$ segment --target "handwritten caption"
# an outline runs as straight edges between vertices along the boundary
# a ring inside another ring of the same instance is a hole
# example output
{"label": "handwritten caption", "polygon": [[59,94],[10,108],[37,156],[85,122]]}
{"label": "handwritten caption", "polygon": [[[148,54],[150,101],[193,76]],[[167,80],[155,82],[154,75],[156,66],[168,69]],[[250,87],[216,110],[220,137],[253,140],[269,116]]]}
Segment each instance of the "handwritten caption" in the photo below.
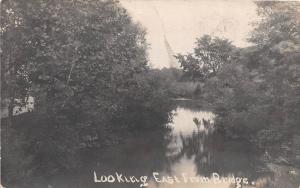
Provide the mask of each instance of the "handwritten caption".
{"label": "handwritten caption", "polygon": [[121,173],[115,172],[114,174],[106,175],[102,175],[98,176],[96,172],[94,170],[94,182],[97,183],[124,183],[139,184],[140,187],[146,187],[149,185],[149,181],[150,179],[156,182],[157,183],[165,183],[169,184],[182,183],[195,183],[212,184],[216,184],[227,183],[234,184],[236,188],[241,188],[243,184],[244,185],[249,185],[248,178],[242,177],[234,177],[236,176],[224,177],[221,176],[217,173],[212,173],[210,177],[206,176],[189,176],[185,173],[180,174],[182,175],[173,176],[169,176],[161,175],[161,174],[157,172],[153,172],[151,176],[126,176]]}

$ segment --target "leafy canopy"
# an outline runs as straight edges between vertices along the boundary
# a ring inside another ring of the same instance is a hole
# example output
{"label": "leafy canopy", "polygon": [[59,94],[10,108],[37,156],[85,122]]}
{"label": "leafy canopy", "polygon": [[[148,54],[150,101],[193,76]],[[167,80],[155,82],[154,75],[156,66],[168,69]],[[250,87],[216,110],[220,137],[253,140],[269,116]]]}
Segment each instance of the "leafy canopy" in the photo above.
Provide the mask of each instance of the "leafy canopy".
{"label": "leafy canopy", "polygon": [[222,65],[230,63],[234,61],[236,57],[237,49],[231,42],[226,39],[214,38],[208,35],[205,35],[200,38],[198,38],[196,42],[196,46],[194,49],[194,53],[190,53],[186,55],[182,55],[180,54],[176,56],[176,57],[181,65],[180,65],[183,69],[185,76],[190,79],[196,81],[203,81],[216,75],[219,70],[222,66]]}

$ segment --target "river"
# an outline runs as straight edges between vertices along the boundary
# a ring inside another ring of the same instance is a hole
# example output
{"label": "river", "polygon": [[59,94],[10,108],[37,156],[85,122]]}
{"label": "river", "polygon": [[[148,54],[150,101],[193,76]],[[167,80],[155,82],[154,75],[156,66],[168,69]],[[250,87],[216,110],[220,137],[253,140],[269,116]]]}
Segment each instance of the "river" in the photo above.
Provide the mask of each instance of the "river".
{"label": "river", "polygon": [[[48,179],[48,188],[113,188],[117,187],[128,188],[140,187],[159,188],[211,188],[215,187],[220,188],[247,187],[266,187],[267,183],[273,180],[274,174],[271,173],[269,164],[264,162],[264,154],[252,148],[249,143],[241,140],[226,140],[222,135],[214,133],[213,120],[214,122],[214,114],[209,111],[179,106],[173,112],[173,121],[164,126],[169,128],[163,131],[159,130],[151,130],[142,132],[133,132],[122,144],[97,151],[93,150],[85,153],[86,157],[84,158],[82,167],[69,173],[57,175]],[[112,182],[96,182],[108,180]]]}

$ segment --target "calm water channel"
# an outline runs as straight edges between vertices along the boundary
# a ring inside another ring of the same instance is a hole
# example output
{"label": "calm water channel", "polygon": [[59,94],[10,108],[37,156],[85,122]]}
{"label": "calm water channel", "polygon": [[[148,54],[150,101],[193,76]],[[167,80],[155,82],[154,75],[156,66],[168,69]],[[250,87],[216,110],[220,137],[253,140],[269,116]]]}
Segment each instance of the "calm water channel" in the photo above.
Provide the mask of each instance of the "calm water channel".
{"label": "calm water channel", "polygon": [[[270,171],[268,165],[263,160],[263,153],[253,150],[250,144],[243,141],[233,141],[225,140],[221,135],[215,134],[213,124],[214,116],[211,112],[203,110],[197,110],[178,106],[174,111],[173,121],[167,125],[168,130],[150,130],[142,133],[138,132],[134,133],[127,138],[123,144],[98,151],[93,150],[84,160],[84,167],[65,174],[60,174],[55,177],[49,178],[48,188],[91,188],[109,188],[114,187],[131,188],[138,187],[161,188],[210,188],[215,187],[220,188],[243,187],[263,187],[267,181],[271,181],[274,177]],[[107,182],[102,181],[111,181],[111,183]]]}

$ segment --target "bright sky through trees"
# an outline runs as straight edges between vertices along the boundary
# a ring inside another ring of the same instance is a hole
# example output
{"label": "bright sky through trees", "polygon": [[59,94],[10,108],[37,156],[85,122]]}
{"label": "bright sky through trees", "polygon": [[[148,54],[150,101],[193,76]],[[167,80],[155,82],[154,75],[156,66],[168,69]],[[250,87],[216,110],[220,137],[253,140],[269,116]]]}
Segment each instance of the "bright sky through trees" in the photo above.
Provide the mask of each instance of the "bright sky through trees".
{"label": "bright sky through trees", "polygon": [[182,53],[191,52],[194,46],[195,39],[205,34],[222,37],[232,40],[234,45],[241,47],[249,45],[246,40],[251,27],[250,23],[257,19],[255,4],[251,1],[239,1],[235,0],[225,1],[217,0],[213,1],[205,0],[202,1],[192,0],[121,0],[122,5],[126,8],[136,21],[140,22],[147,31],[147,40],[150,45],[149,58],[150,56],[151,65],[155,68],[169,67],[169,59],[164,40],[164,34],[165,34],[170,45],[175,53]]}

